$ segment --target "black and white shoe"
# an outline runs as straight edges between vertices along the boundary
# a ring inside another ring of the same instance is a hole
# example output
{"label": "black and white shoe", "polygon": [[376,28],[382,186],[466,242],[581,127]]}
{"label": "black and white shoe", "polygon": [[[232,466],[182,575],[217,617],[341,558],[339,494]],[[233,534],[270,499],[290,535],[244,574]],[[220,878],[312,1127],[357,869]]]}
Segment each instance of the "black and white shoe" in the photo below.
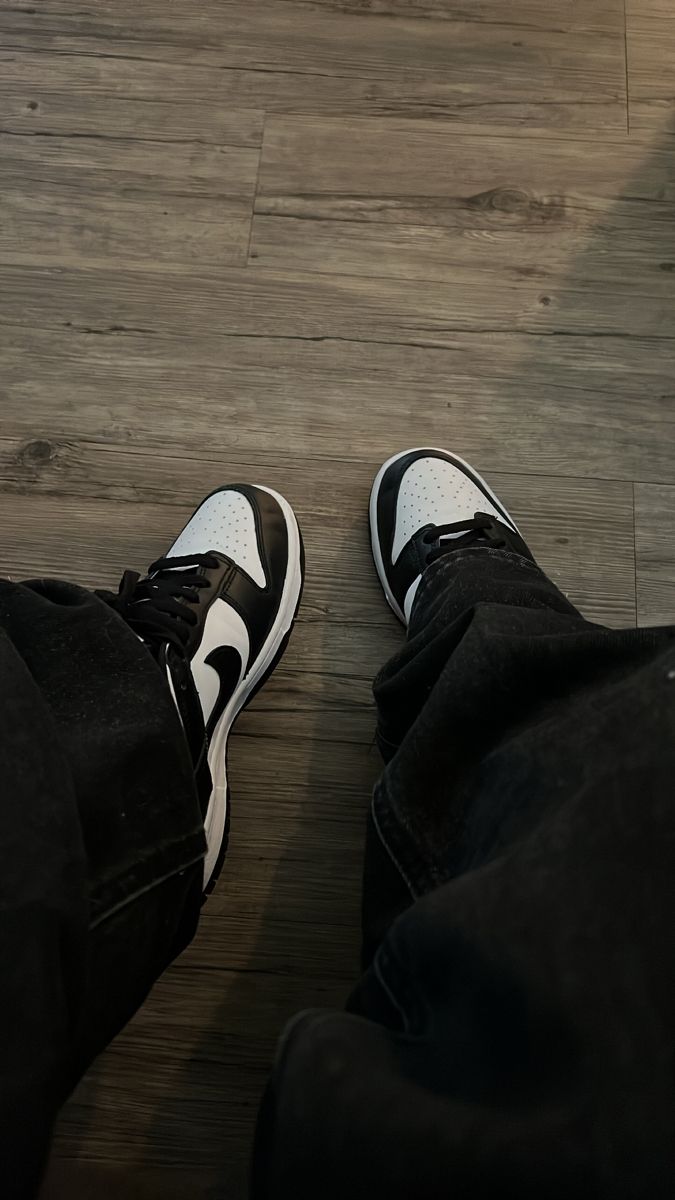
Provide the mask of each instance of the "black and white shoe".
{"label": "black and white shoe", "polygon": [[533,557],[510,515],[480,475],[462,459],[442,449],[416,448],[397,454],[384,463],[375,479],[370,498],[370,520],[372,548],[377,571],[388,602],[401,621],[407,625],[422,575],[430,564],[449,551],[473,544],[484,544],[510,549],[534,561]]}
{"label": "black and white shoe", "polygon": [[293,510],[284,498],[270,489],[247,484],[221,487],[202,502],[165,556],[151,565],[145,577],[125,571],[118,594],[101,593],[153,652],[174,697],[192,754],[202,806],[208,848],[204,866],[205,889],[216,880],[226,850],[229,810],[226,757],[228,736],[237,716],[271,673],[286,645],[300,601],[304,568],[302,540]]}

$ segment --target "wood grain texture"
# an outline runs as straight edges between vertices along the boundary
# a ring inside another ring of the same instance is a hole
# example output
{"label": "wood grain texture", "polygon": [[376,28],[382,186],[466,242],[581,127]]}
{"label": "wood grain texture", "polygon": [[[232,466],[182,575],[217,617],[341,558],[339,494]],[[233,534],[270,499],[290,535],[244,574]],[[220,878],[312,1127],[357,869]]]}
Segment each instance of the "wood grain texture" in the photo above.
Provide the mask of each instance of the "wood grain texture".
{"label": "wood grain texture", "polygon": [[258,148],[261,144],[264,113],[258,109],[239,110],[189,99],[154,95],[149,88],[147,94],[130,96],[100,93],[74,87],[66,72],[55,81],[50,80],[50,71],[31,69],[22,55],[0,79],[0,122],[3,132],[34,137],[90,138],[105,141],[111,138],[134,142],[205,146]]}
{"label": "wood grain texture", "polygon": [[[161,270],[168,264],[219,266],[246,261],[263,118],[261,110],[203,103],[193,96],[176,97],[173,87],[161,93],[144,83],[141,71],[137,93],[129,95],[122,85],[107,91],[69,71],[49,70],[50,54],[38,58],[14,53],[0,48],[0,170],[4,180],[0,200],[0,262],[106,265],[142,263],[144,270]],[[42,23],[47,11],[0,10],[0,39],[12,38],[17,21]],[[87,60],[94,77],[99,59]]]}
{"label": "wood grain texture", "polygon": [[104,136],[65,136],[0,132],[0,162],[3,184],[0,200],[0,262],[105,265],[115,260],[128,265],[141,262],[145,270],[160,270],[168,264],[182,263],[186,265],[240,263],[246,259],[258,158],[258,150],[190,142],[118,137],[114,132]]}
{"label": "wood grain texture", "polygon": [[289,5],[352,15],[420,17],[431,22],[439,21],[472,23],[489,28],[493,25],[571,33],[586,32],[615,34],[623,30],[622,13],[614,0],[596,0],[592,3],[579,4],[579,0],[560,0],[554,7],[542,4],[540,0],[513,0],[506,9],[500,0],[473,0],[470,5],[464,0],[281,0]]}
{"label": "wood grain texture", "polygon": [[[515,319],[540,329],[590,328],[592,310],[605,331],[673,333],[672,308],[675,303],[675,170],[669,141],[646,147],[629,143],[607,146],[603,154],[571,142],[547,140],[525,143],[508,135],[479,139],[426,123],[399,122],[383,131],[378,121],[273,117],[267,120],[251,247],[251,260],[266,267],[439,282],[454,287],[458,298],[466,296],[467,318],[475,317],[474,302],[493,323],[516,305]],[[635,310],[632,300],[639,294],[653,301]],[[488,304],[487,288],[495,291],[494,305]]]}
{"label": "wood grain texture", "polygon": [[675,519],[675,488],[642,484],[635,484],[635,518],[637,601],[639,621],[640,625],[665,625],[675,623],[675,544],[673,538],[673,530]]}
{"label": "wood grain texture", "polygon": [[307,547],[308,581],[297,627],[281,666],[240,720],[232,743],[233,831],[227,869],[207,906],[196,942],[158,984],[147,1004],[84,1079],[61,1117],[43,1200],[64,1196],[244,1200],[252,1127],[278,1032],[301,1007],[342,1004],[358,971],[359,892],[364,818],[379,762],[373,743],[372,677],[403,636],[383,601],[370,558],[365,513],[373,473],[393,450],[422,442],[451,446],[474,462],[503,496],[547,571],[589,618],[617,626],[672,618],[673,570],[668,548],[675,507],[675,185],[669,4],[654,0],[624,0],[306,0],[204,0],[198,6],[116,0],[0,2],[0,569],[16,577],[52,574],[112,587],[125,567],[142,568],[165,549],[202,495],[224,481],[265,482],[286,494],[298,512]]}
{"label": "wood grain texture", "polygon": [[390,281],[286,272],[259,273],[249,269],[223,271],[217,279],[145,273],[4,270],[11,287],[0,297],[4,371],[0,386],[3,408],[16,435],[68,445],[79,438],[101,442],[139,442],[166,449],[165,428],[178,440],[180,454],[198,456],[214,443],[243,452],[295,457],[301,445],[305,456],[378,463],[396,446],[418,442],[421,428],[431,443],[452,444],[466,457],[475,457],[488,470],[521,472],[524,462],[532,473],[675,482],[672,448],[675,339],[604,334],[594,326],[582,334],[552,330],[515,332],[513,310],[503,307],[501,325],[491,326],[497,305],[485,294],[486,313],[461,317],[461,297],[451,286],[404,288]]}
{"label": "wood grain texture", "polygon": [[532,5],[517,5],[513,23],[493,3],[468,14],[466,6],[438,4],[436,8],[395,5],[378,7],[252,2],[226,3],[210,0],[196,8],[179,8],[154,0],[142,4],[101,2],[73,12],[64,11],[59,0],[49,0],[35,9],[3,13],[5,53],[28,52],[45,57],[113,56],[108,78],[98,73],[98,86],[122,88],[129,61],[145,65],[156,89],[169,95],[177,76],[193,75],[199,94],[217,94],[220,102],[284,112],[368,113],[448,119],[474,129],[519,125],[535,130],[624,132],[626,120],[623,1],[585,4],[592,15],[588,21],[574,19],[574,6],[566,4],[561,13],[531,20]]}
{"label": "wood grain texture", "polygon": [[634,137],[648,138],[666,129],[672,139],[675,134],[675,10],[669,0],[626,0],[627,14],[627,75],[629,94],[629,119],[631,131]]}

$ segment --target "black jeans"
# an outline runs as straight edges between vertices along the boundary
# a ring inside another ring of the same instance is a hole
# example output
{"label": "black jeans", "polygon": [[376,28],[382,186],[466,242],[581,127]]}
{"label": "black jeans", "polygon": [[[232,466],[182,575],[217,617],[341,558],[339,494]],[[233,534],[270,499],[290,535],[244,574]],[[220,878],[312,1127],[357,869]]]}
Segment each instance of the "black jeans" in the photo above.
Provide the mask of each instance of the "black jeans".
{"label": "black jeans", "polygon": [[0,963],[0,1193],[6,1200],[33,1196],[42,1172],[55,1114],[86,1067],[138,1008],[162,970],[193,936],[200,910],[204,844],[201,816],[182,728],[167,687],[150,654],[118,616],[97,597],[79,587],[47,580],[19,585],[0,580]]}
{"label": "black jeans", "polygon": [[610,631],[586,622],[536,567],[518,556],[485,547],[454,551],[427,571],[416,599],[407,644],[375,681],[380,743],[387,765],[374,795],[366,861],[364,896],[364,975],[345,1013],[308,1012],[286,1029],[259,1122],[254,1174],[255,1199],[446,1200],[450,1197],[555,1200],[571,1197],[662,1198],[675,1196],[675,630]]}
{"label": "black jeans", "polygon": [[[345,1013],[303,1013],[285,1033],[259,1124],[252,1182],[256,1198],[500,1196],[554,1200],[559,1196],[671,1197],[675,1189],[675,947],[675,630],[610,631],[586,623],[536,567],[515,555],[482,547],[453,552],[429,569],[418,594],[407,644],[375,682],[380,742],[387,765],[374,797],[367,846],[364,895],[364,974]],[[5,967],[2,1005],[1,1176],[11,1197],[33,1194],[55,1112],[80,1071],[134,1011],[163,967],[191,937],[198,915],[203,838],[187,753],[168,691],[148,652],[100,600],[67,584],[0,587],[0,661],[3,671],[0,767],[6,788],[0,812],[0,935]]]}

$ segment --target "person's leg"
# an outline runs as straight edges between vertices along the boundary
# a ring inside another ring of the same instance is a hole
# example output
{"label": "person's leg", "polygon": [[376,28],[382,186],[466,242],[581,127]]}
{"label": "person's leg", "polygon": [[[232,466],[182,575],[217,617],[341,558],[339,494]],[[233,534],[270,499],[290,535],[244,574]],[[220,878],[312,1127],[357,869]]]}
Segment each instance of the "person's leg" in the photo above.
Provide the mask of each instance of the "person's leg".
{"label": "person's leg", "polygon": [[127,572],[118,595],[91,593],[69,584],[39,580],[25,585],[0,582],[0,776],[4,784],[0,811],[0,948],[3,964],[0,1100],[0,1177],[7,1197],[31,1196],[39,1180],[54,1114],[83,1070],[132,1015],[161,972],[194,935],[205,887],[210,891],[225,853],[227,826],[226,740],[237,714],[273,668],[292,626],[302,581],[301,542],[292,509],[279,496],[264,489],[241,486],[218,490],[201,505],[166,557],[152,566],[145,580]]}
{"label": "person's leg", "polygon": [[3,963],[0,1098],[0,1171],[6,1196],[30,1196],[39,1179],[53,1116],[82,1071],[138,1007],[161,970],[193,933],[201,900],[204,845],[203,824],[187,747],[170,693],[147,649],[107,605],[83,589],[60,583],[15,584],[0,582],[0,776],[3,782],[0,810],[0,951]]}
{"label": "person's leg", "polygon": [[391,605],[410,626],[406,645],[376,680],[380,743],[387,765],[374,794],[365,871],[364,922],[366,971],[344,1014],[309,1013],[296,1020],[285,1035],[259,1125],[254,1181],[255,1197],[396,1197],[561,1196],[666,1197],[675,1186],[673,1045],[675,1041],[675,956],[672,949],[675,881],[675,630],[609,631],[586,622],[537,568],[506,511],[463,463],[436,452],[402,457],[378,475],[371,511],[376,562]]}

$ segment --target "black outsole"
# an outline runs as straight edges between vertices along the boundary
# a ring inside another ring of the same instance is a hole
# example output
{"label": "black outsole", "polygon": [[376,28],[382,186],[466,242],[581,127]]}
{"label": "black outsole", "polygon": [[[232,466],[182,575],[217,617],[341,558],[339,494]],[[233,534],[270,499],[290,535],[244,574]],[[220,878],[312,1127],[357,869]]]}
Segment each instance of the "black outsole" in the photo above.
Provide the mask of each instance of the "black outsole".
{"label": "black outsole", "polygon": [[[249,695],[239,711],[232,725],[230,734],[234,728],[239,717],[249,705],[277,668],[286,650],[295,625],[303,594],[305,579],[305,555],[303,538],[298,526],[300,546],[300,565],[301,577],[300,588],[297,602],[290,627],[283,639],[276,654],[269,667]],[[203,892],[202,905],[211,894],[217,883],[225,862],[229,845],[231,818],[231,793],[228,781],[226,792],[226,810],[225,825],[221,847],[209,881]],[[226,751],[226,767],[227,765],[227,749]]]}

